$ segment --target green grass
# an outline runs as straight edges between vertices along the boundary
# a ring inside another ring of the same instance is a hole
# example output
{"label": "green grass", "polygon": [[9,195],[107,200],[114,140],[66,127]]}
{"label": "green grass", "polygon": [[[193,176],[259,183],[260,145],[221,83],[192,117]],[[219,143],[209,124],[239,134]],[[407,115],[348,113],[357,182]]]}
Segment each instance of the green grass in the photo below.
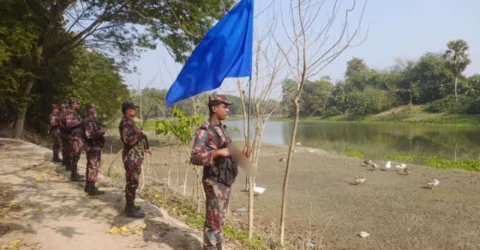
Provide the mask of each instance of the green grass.
{"label": "green grass", "polygon": [[[170,194],[166,203],[164,195],[150,189],[146,189],[142,194],[142,196],[154,204],[160,205],[171,214],[181,219],[191,227],[202,230],[204,226],[205,216],[203,212],[201,213],[197,212],[195,205],[192,200],[180,197],[176,195]],[[261,232],[254,231],[253,234],[252,240],[248,240],[248,230],[242,229],[237,227],[228,221],[226,221],[223,230],[225,238],[241,244],[243,246],[248,249],[264,249],[268,245],[264,236]]]}
{"label": "green grass", "polygon": [[360,159],[364,159],[364,154],[357,150],[351,150],[349,151],[345,154],[349,157]]}
{"label": "green grass", "polygon": [[[464,115],[440,113],[429,113],[422,111],[422,106],[406,106],[398,107],[388,111],[373,115],[361,116],[340,115],[327,118],[320,118],[316,117],[300,119],[300,122],[307,123],[326,123],[330,122],[334,123],[343,122],[370,123],[400,123],[423,124],[459,125],[480,125],[480,115]],[[293,122],[294,118],[271,118],[275,121]]]}
{"label": "green grass", "polygon": [[[390,156],[386,156],[381,158],[380,160],[389,160],[409,162],[418,162],[426,166],[437,169],[454,169],[470,171],[475,172],[480,172],[480,156],[474,160],[458,160],[456,161],[447,159],[443,159],[436,156],[426,157],[422,156],[402,155],[392,155]],[[346,155],[350,157],[356,158],[363,159],[363,153],[357,150],[350,150]]]}

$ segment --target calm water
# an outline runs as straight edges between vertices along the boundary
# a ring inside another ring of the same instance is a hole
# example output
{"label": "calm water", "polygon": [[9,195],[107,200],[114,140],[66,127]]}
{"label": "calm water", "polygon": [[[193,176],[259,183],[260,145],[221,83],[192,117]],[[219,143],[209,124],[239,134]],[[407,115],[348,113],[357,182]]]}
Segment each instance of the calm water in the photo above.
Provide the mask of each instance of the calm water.
{"label": "calm water", "polygon": [[[301,142],[303,146],[318,148],[331,152],[343,154],[353,150],[360,151],[367,158],[377,159],[388,156],[400,155],[421,156],[425,157],[434,156],[455,160],[466,159],[476,159],[480,153],[480,127],[472,126],[446,126],[415,124],[370,124],[348,123],[300,123],[298,129],[297,142]],[[263,138],[263,143],[282,144],[288,145],[293,124],[288,122],[272,122],[267,123]],[[243,139],[243,121],[226,121],[230,136],[236,139]],[[235,132],[234,127],[240,130]]]}

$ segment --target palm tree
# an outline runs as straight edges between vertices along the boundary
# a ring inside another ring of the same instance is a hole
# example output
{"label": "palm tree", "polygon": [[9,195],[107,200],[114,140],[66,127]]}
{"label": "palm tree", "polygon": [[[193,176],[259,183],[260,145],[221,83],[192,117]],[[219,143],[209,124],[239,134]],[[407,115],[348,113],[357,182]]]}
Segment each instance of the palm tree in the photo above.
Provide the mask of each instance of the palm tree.
{"label": "palm tree", "polygon": [[454,75],[455,79],[454,85],[455,91],[455,98],[457,103],[457,89],[458,77],[466,68],[472,61],[468,58],[468,51],[469,47],[466,41],[462,40],[455,40],[451,41],[447,44],[448,49],[444,52],[444,59],[445,57],[447,67],[451,70]]}

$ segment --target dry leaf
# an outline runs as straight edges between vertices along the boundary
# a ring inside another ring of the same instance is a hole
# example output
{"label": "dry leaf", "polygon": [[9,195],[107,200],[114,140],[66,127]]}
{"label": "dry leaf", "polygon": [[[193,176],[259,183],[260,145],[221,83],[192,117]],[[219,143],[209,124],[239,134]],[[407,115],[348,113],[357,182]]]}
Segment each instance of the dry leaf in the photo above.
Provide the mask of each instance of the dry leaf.
{"label": "dry leaf", "polygon": [[148,225],[144,224],[140,227],[144,230],[148,227],[146,226]]}
{"label": "dry leaf", "polygon": [[124,227],[123,225],[120,229],[121,232],[126,232],[130,229],[128,227],[124,225]]}
{"label": "dry leaf", "polygon": [[7,215],[6,215],[2,218],[6,220],[10,219],[11,218]]}
{"label": "dry leaf", "polygon": [[143,232],[139,230],[135,229],[134,232],[134,233],[140,236],[143,236]]}
{"label": "dry leaf", "polygon": [[117,227],[113,226],[109,231],[110,234],[115,234],[119,233],[119,229]]}
{"label": "dry leaf", "polygon": [[19,238],[15,240],[11,242],[10,242],[7,248],[8,249],[19,249],[22,242],[23,242],[23,238]]}

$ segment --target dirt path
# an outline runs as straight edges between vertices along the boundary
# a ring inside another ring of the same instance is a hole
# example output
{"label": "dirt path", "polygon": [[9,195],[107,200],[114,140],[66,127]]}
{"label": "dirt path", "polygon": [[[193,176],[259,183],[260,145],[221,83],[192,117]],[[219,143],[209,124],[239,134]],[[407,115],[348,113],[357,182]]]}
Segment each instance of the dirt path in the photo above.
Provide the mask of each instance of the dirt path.
{"label": "dirt path", "polygon": [[[26,142],[6,139],[0,139],[6,145],[0,147],[0,249],[16,249],[75,250],[86,249],[90,250],[129,249],[201,249],[201,237],[199,232],[191,229],[184,224],[170,217],[162,210],[146,202],[142,205],[147,214],[146,218],[142,220],[128,219],[122,215],[124,204],[123,194],[118,188],[110,187],[105,187],[106,195],[99,198],[90,198],[83,191],[83,182],[77,185],[69,182],[65,172],[59,166],[50,163],[51,151]],[[84,173],[84,167],[79,171]],[[114,227],[118,228],[118,233]]]}

